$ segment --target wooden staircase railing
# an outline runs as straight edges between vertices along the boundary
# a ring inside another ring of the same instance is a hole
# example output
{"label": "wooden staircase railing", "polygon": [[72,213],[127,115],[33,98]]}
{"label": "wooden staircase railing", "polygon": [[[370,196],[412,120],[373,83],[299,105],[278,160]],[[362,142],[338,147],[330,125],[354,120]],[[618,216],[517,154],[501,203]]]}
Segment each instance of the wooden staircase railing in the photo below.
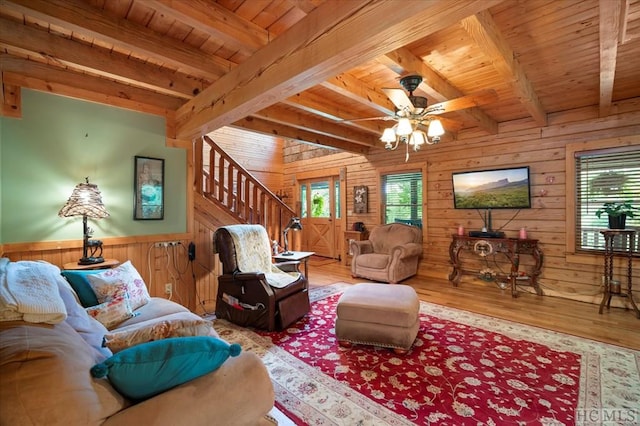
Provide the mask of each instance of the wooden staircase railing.
{"label": "wooden staircase railing", "polygon": [[[291,218],[296,216],[295,212],[243,167],[234,160],[209,137],[205,136],[195,142],[194,152],[195,188],[198,193],[241,223],[260,224],[266,228],[268,235],[282,244],[282,231]],[[208,161],[204,160],[208,150]]]}

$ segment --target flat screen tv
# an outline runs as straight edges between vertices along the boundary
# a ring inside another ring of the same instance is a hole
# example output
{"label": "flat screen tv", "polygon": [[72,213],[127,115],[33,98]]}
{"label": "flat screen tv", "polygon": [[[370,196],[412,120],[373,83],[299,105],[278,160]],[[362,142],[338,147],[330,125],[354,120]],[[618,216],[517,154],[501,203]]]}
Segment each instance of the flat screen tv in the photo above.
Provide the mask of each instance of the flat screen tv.
{"label": "flat screen tv", "polygon": [[452,173],[453,183],[454,207],[458,209],[519,209],[531,207],[530,192],[529,166],[524,167],[458,172]]}

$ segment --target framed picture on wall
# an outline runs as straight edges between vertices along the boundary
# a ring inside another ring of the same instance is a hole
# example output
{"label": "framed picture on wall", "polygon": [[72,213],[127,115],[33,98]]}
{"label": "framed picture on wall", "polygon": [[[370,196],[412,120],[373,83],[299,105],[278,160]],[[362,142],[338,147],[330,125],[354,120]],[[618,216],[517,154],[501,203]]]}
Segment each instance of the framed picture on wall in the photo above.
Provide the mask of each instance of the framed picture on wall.
{"label": "framed picture on wall", "polygon": [[354,186],[354,213],[367,213],[367,206],[368,190],[367,186]]}
{"label": "framed picture on wall", "polygon": [[164,159],[136,156],[134,158],[135,167],[134,178],[134,220],[162,220],[164,217]]}

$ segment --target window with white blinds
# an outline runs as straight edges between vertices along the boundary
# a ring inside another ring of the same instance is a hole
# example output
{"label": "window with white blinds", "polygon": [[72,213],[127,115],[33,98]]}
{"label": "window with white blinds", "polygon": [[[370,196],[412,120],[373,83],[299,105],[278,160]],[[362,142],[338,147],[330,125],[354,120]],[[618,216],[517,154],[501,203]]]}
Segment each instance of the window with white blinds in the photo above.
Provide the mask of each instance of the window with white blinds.
{"label": "window with white blinds", "polygon": [[[605,202],[611,202],[630,201],[634,207],[640,208],[640,149],[636,147],[623,147],[594,151],[575,152],[576,178],[576,197],[575,201],[576,221],[576,249],[583,251],[604,250],[604,240],[599,231],[608,228],[608,217],[606,213],[597,218],[596,211],[602,207]],[[626,217],[626,228],[635,229],[640,232],[640,209],[633,218]]]}
{"label": "window with white blinds", "polygon": [[384,209],[384,223],[401,222],[422,227],[423,185],[421,172],[405,173],[387,174],[382,176],[382,193]]}

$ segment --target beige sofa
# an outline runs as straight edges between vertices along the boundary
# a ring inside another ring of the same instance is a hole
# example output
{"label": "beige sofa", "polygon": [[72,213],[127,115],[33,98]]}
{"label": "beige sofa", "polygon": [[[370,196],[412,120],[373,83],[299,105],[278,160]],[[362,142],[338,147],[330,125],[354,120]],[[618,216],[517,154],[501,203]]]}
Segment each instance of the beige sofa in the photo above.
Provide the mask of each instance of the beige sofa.
{"label": "beige sofa", "polygon": [[418,227],[399,223],[393,223],[375,227],[371,232],[368,240],[360,241],[351,240],[350,249],[353,255],[351,265],[352,276],[365,278],[375,281],[390,283],[397,283],[416,274],[419,261],[422,255],[422,229]]}
{"label": "beige sofa", "polygon": [[[114,389],[107,378],[97,379],[90,375],[91,367],[110,356],[110,351],[101,345],[103,327],[92,318],[83,316],[84,310],[78,303],[72,288],[63,280],[58,285],[68,313],[65,320],[56,324],[39,324],[20,321],[0,321],[0,425],[128,425],[137,424],[162,425],[273,425],[274,421],[267,415],[274,403],[274,392],[267,370],[257,355],[242,351],[239,356],[228,358],[219,369],[140,402],[128,400]],[[115,329],[132,326],[168,316],[197,317],[179,304],[160,298],[151,298],[150,302],[135,311],[137,315],[121,324]]]}

